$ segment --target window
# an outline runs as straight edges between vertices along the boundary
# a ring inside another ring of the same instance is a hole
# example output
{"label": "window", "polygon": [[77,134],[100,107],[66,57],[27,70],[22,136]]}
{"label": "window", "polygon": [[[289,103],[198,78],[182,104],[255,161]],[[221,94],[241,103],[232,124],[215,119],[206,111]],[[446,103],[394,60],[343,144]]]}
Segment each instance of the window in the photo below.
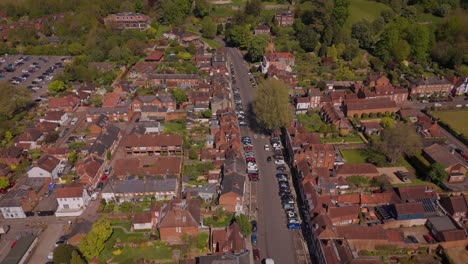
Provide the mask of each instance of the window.
{"label": "window", "polygon": [[182,232],[181,227],[176,227],[176,231],[177,233],[181,233]]}
{"label": "window", "polygon": [[69,209],[70,208],[68,204],[64,204],[63,207],[65,209]]}

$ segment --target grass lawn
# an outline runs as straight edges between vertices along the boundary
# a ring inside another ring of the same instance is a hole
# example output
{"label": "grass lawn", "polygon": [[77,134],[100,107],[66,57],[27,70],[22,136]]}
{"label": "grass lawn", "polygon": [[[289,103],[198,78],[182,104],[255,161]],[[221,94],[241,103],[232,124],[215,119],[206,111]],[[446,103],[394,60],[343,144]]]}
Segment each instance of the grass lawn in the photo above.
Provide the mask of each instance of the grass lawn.
{"label": "grass lawn", "polygon": [[167,122],[161,125],[165,126],[164,127],[164,133],[181,133],[179,134],[185,133],[186,129],[186,125],[185,122]]}
{"label": "grass lawn", "polygon": [[221,47],[222,45],[216,41],[211,39],[209,39],[202,37],[202,41],[206,43],[211,47],[217,49]]}
{"label": "grass lawn", "polygon": [[150,246],[141,246],[136,248],[124,247],[121,254],[112,258],[112,263],[135,263],[138,259],[153,260],[168,260],[172,259],[172,248],[161,242],[156,242],[155,241],[156,245]]}
{"label": "grass lawn", "polygon": [[352,25],[362,19],[366,19],[371,22],[380,16],[381,11],[391,8],[386,5],[375,1],[363,0],[352,0],[349,9],[349,16],[343,28],[351,29]]}
{"label": "grass lawn", "polygon": [[314,112],[310,112],[312,113],[302,114],[298,114],[297,117],[298,121],[303,125],[308,132],[315,132],[319,131],[320,127],[324,124],[318,114]]}
{"label": "grass lawn", "polygon": [[430,113],[435,117],[438,118],[443,122],[448,125],[455,131],[460,134],[462,134],[466,136],[468,136],[468,124],[467,126],[466,122],[468,119],[468,109],[463,109],[459,110],[439,111],[434,111]]}
{"label": "grass lawn", "polygon": [[232,9],[230,5],[223,5],[221,6],[214,6],[213,10],[210,13],[211,16],[218,17],[229,17],[234,15],[236,11]]}
{"label": "grass lawn", "polygon": [[340,151],[345,161],[345,163],[350,164],[359,164],[366,163],[367,154],[365,149],[341,149]]}

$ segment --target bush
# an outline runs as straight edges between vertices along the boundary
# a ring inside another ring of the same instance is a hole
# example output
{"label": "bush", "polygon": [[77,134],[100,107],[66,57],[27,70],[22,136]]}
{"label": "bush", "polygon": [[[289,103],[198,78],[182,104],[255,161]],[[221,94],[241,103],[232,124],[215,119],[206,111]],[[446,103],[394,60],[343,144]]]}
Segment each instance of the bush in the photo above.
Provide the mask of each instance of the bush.
{"label": "bush", "polygon": [[369,180],[365,177],[359,176],[355,175],[357,176],[351,176],[345,179],[349,183],[351,183],[357,186],[364,186],[369,184]]}

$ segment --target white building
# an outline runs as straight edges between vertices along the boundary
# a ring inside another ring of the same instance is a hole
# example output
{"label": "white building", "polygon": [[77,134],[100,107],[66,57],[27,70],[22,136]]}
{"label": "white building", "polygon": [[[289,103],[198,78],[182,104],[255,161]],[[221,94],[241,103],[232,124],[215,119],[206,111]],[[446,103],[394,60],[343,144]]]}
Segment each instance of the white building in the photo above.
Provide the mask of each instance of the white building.
{"label": "white building", "polygon": [[135,214],[132,220],[132,225],[134,230],[139,230],[152,229],[153,227],[153,223],[151,218],[151,214],[148,212],[144,213],[141,213]]}
{"label": "white building", "polygon": [[40,118],[39,121],[41,122],[45,122],[56,123],[60,125],[63,125],[68,119],[69,118],[67,113],[63,111],[48,111],[45,116]]}
{"label": "white building", "polygon": [[55,214],[57,217],[61,217],[80,216],[85,210],[91,198],[86,189],[85,189],[80,184],[75,186],[69,186],[62,188],[57,188],[57,196],[58,208]]}
{"label": "white building", "polygon": [[466,93],[468,93],[468,77],[464,77],[466,78],[460,78],[454,86],[453,91],[454,94],[457,95],[462,95]]}
{"label": "white building", "polygon": [[60,165],[60,160],[52,156],[48,155],[44,155],[36,162],[34,162],[32,167],[27,173],[29,178],[35,178],[42,177],[56,179],[63,168],[63,167],[58,165]]}
{"label": "white building", "polygon": [[26,215],[22,207],[21,200],[16,197],[6,197],[0,201],[0,210],[2,213],[4,219],[9,219],[26,218]]}

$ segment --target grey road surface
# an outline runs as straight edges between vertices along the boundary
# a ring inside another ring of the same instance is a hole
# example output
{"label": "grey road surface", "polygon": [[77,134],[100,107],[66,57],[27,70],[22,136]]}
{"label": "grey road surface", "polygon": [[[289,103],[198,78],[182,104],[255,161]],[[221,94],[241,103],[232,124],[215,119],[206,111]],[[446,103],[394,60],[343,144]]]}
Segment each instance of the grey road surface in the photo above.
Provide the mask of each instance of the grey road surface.
{"label": "grey road surface", "polygon": [[[281,205],[278,193],[278,185],[275,176],[276,168],[273,164],[266,161],[267,157],[272,154],[265,151],[263,146],[268,143],[269,137],[262,137],[257,130],[255,124],[250,122],[250,128],[242,128],[242,136],[249,135],[252,139],[253,147],[256,154],[256,159],[260,172],[261,181],[251,183],[252,193],[255,194],[253,206],[257,208],[251,208],[252,213],[258,208],[257,214],[258,230],[258,241],[257,246],[260,250],[260,255],[262,259],[267,258],[273,258],[276,263],[286,263],[291,264],[298,263],[296,249],[294,243],[294,236],[299,235],[298,231],[292,231],[287,229],[286,224],[286,217]],[[254,97],[254,89],[251,84],[250,75],[248,75],[248,68],[238,50],[232,48],[228,48],[228,53],[230,60],[233,64],[235,74],[236,82],[235,86],[240,88],[241,97],[245,113],[249,111],[250,105]]]}

